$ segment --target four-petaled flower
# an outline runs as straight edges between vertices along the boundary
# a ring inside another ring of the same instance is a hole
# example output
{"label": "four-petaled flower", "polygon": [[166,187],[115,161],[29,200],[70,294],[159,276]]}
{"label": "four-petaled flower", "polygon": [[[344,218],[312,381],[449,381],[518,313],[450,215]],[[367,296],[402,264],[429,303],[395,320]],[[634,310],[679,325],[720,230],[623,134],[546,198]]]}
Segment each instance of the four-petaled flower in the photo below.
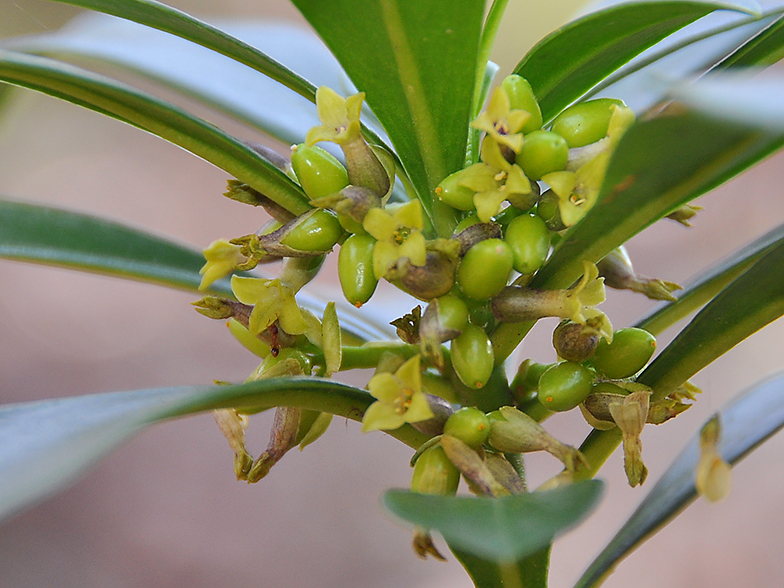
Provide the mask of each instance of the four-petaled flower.
{"label": "four-petaled flower", "polygon": [[322,125],[311,128],[306,135],[305,145],[311,146],[320,141],[330,141],[343,145],[361,137],[360,112],[365,93],[360,93],[344,98],[328,87],[323,86],[318,88],[316,95],[317,112]]}
{"label": "four-petaled flower", "polygon": [[510,102],[507,92],[501,87],[495,89],[489,101],[486,109],[471,123],[472,127],[483,131],[498,144],[506,146],[516,153],[520,152],[523,142],[523,136],[521,131],[531,114],[522,110],[511,110]]}
{"label": "four-petaled flower", "polygon": [[220,279],[232,272],[236,267],[246,262],[246,258],[241,254],[241,247],[230,243],[223,239],[219,239],[210,244],[203,252],[206,261],[205,265],[201,268],[200,273],[203,277],[199,286],[199,290],[204,290],[215,281]]}
{"label": "four-petaled flower", "polygon": [[276,279],[245,278],[234,275],[231,280],[232,289],[237,299],[244,304],[253,305],[253,309],[249,318],[249,330],[253,335],[258,335],[267,329],[277,320],[281,329],[291,335],[300,335],[307,331],[308,325],[295,299],[294,291]]}
{"label": "four-petaled flower", "polygon": [[374,376],[368,384],[369,391],[378,400],[366,410],[362,422],[362,431],[381,430],[394,430],[406,423],[420,422],[434,417],[421,386],[420,356],[416,355],[404,363],[394,374],[388,373],[381,373]]}
{"label": "four-petaled flower", "polygon": [[369,210],[363,221],[363,228],[377,240],[373,253],[373,266],[375,275],[377,279],[385,276],[392,270],[396,269],[398,260],[406,257],[412,265],[420,267],[424,266],[426,262],[426,240],[421,231],[424,226],[421,205],[418,199],[402,205],[389,205],[385,209],[373,208]]}
{"label": "four-petaled flower", "polygon": [[529,180],[518,165],[509,163],[502,155],[498,144],[493,140],[487,138],[483,141],[481,156],[483,163],[477,163],[467,168],[462,172],[459,184],[477,192],[473,198],[477,214],[481,222],[489,222],[491,218],[500,212],[501,204],[506,200],[513,200],[517,197],[531,193],[531,185]]}

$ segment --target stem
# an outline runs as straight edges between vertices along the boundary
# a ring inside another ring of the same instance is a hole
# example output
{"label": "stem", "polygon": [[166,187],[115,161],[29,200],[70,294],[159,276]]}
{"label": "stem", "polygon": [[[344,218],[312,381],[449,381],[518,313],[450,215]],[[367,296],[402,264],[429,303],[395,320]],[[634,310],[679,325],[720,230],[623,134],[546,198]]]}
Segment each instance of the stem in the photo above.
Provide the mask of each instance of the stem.
{"label": "stem", "polygon": [[387,342],[373,343],[361,346],[347,346],[343,347],[342,356],[341,371],[357,369],[370,369],[376,367],[382,355],[388,352],[398,354],[407,359],[419,353],[419,347],[415,345],[410,345],[399,342],[391,341]]}
{"label": "stem", "polygon": [[493,347],[495,365],[502,365],[520,343],[534,325],[536,321],[530,321],[518,323],[499,323],[490,335],[490,339]]}

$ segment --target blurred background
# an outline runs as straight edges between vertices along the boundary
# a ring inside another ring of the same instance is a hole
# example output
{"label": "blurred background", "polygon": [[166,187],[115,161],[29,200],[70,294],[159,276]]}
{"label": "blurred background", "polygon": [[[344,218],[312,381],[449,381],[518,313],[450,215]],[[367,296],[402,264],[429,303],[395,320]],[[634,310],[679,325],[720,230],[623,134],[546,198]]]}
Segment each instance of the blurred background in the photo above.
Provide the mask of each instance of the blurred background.
{"label": "blurred background", "polygon": [[[360,436],[358,424],[337,419],[323,439],[303,452],[293,451],[260,483],[252,487],[234,480],[231,452],[208,414],[153,427],[104,461],[70,489],[0,525],[0,588],[39,587],[195,588],[236,585],[288,588],[297,586],[467,588],[472,584],[457,563],[420,562],[410,549],[410,530],[384,513],[378,501],[385,488],[408,486],[410,450],[380,432]],[[0,400],[5,403],[110,391],[243,380],[257,363],[234,343],[221,323],[198,316],[190,305],[193,294],[57,269],[0,261]],[[254,232],[262,221],[242,206],[222,197],[227,174],[175,147],[121,123],[41,95],[25,92],[0,117],[0,195],[103,215],[202,248],[215,239]],[[780,552],[784,526],[782,503],[784,436],[768,441],[735,469],[732,492],[724,502],[712,506],[700,500],[617,568],[606,587],[779,586],[784,567]],[[642,499],[686,441],[711,414],[741,390],[784,366],[784,328],[776,322],[694,378],[704,393],[692,410],[663,427],[648,427],[642,436],[650,478],[642,489],[627,488],[620,454],[616,453],[599,476],[608,483],[606,495],[591,519],[555,544],[550,586],[568,588]],[[705,207],[689,230],[670,220],[658,223],[628,244],[637,272],[681,283],[784,219],[784,158],[778,155],[697,203]],[[574,0],[533,3],[512,0],[494,59],[505,76],[534,42],[570,17],[582,4]],[[0,0],[0,37],[55,30],[80,11],[43,0]],[[295,10],[283,1],[179,0],[170,4],[204,19],[287,19],[304,25]],[[632,294],[611,292],[604,307],[616,328],[633,323],[652,304]],[[578,445],[589,429],[577,413],[548,420],[547,429],[564,441]],[[542,324],[524,345],[522,356],[552,362],[551,324]],[[271,414],[252,419],[248,444],[256,455],[266,446]],[[527,463],[533,485],[559,471],[554,460],[534,454]],[[322,289],[340,295],[330,268]],[[348,381],[363,387],[369,373],[351,374]],[[233,122],[214,118],[230,132]]]}

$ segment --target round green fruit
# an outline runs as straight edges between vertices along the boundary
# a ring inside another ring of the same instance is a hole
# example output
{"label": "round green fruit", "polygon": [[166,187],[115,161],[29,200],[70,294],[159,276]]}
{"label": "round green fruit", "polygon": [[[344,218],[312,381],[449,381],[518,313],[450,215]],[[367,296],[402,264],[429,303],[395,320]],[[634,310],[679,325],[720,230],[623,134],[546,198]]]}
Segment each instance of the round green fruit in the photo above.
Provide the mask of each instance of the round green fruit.
{"label": "round green fruit", "polygon": [[513,110],[523,110],[531,115],[522,128],[522,132],[525,134],[535,131],[541,128],[543,121],[540,107],[531,87],[528,81],[524,78],[516,74],[512,74],[504,79],[501,86],[506,92],[510,102],[510,108]]}
{"label": "round green fruit", "polygon": [[439,199],[446,204],[456,209],[464,211],[474,210],[473,196],[475,195],[475,191],[459,184],[463,169],[452,174],[443,180],[435,190],[435,192]]}
{"label": "round green fruit", "polygon": [[334,213],[328,210],[318,209],[309,214],[309,216],[300,222],[281,240],[282,244],[300,251],[311,251],[326,252],[331,250],[343,233],[343,229]]}
{"label": "round green fruit", "polygon": [[308,197],[312,199],[320,198],[339,191],[349,184],[348,175],[346,169],[338,160],[325,150],[317,146],[306,147],[303,143],[293,148],[291,156],[291,164],[299,182]]}
{"label": "round green fruit", "polygon": [[451,295],[446,295],[437,299],[439,315],[439,321],[442,326],[448,329],[462,331],[468,321],[468,309],[465,303],[458,297]]}
{"label": "round green fruit", "polygon": [[359,307],[371,298],[376,288],[378,281],[375,276],[373,268],[373,252],[376,240],[368,235],[352,235],[341,246],[338,257],[338,270],[339,280],[345,297],[352,305]]}
{"label": "round green fruit", "polygon": [[571,148],[581,147],[596,142],[606,136],[612,115],[616,106],[626,107],[622,100],[602,98],[579,103],[564,110],[552,123],[551,130],[563,137]]}
{"label": "round green fruit", "polygon": [[528,178],[532,180],[539,180],[546,174],[556,171],[564,170],[567,166],[569,155],[569,146],[566,140],[559,134],[551,131],[539,130],[526,135],[521,150],[516,156],[516,162],[523,170]]}
{"label": "round green fruit", "polygon": [[578,363],[568,362],[562,362],[551,367],[541,375],[539,382],[538,400],[546,409],[553,411],[565,411],[573,409],[584,401],[590,393],[593,380],[592,372]]}
{"label": "round green fruit", "polygon": [[423,494],[442,495],[452,495],[456,493],[460,478],[460,472],[447,457],[445,451],[439,444],[427,449],[420,455],[415,464],[410,487],[411,491]]}
{"label": "round green fruit", "polygon": [[460,335],[451,342],[451,359],[454,370],[463,384],[474,389],[483,387],[489,379],[492,373],[494,365],[494,356],[491,342],[483,329],[471,324],[467,324]]}
{"label": "round green fruit", "polygon": [[471,247],[461,261],[457,271],[457,281],[463,293],[470,298],[477,300],[485,300],[497,295],[506,285],[514,262],[514,258],[511,248],[503,241],[499,239],[486,239]]}
{"label": "round green fruit", "polygon": [[637,373],[648,363],[656,349],[656,338],[650,333],[640,328],[624,328],[613,332],[613,342],[608,344],[605,340],[601,340],[590,363],[596,370],[611,379],[618,379],[630,377]]}
{"label": "round green fruit", "polygon": [[444,434],[452,436],[457,438],[473,449],[479,448],[486,440],[489,434],[489,421],[487,417],[482,411],[475,407],[464,407],[449,416],[444,426]]}
{"label": "round green fruit", "polygon": [[511,221],[506,230],[504,240],[511,249],[513,256],[513,268],[521,274],[531,274],[537,271],[544,263],[549,252],[551,234],[546,224],[540,217],[529,214],[522,214]]}

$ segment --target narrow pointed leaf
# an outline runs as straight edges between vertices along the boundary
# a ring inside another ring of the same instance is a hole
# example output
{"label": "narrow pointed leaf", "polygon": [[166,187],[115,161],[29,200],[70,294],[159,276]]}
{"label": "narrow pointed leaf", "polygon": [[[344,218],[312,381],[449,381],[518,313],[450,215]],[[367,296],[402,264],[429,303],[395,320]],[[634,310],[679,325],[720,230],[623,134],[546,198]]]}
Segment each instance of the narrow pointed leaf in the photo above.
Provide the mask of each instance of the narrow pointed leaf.
{"label": "narrow pointed leaf", "polygon": [[679,293],[676,301],[663,303],[647,316],[639,320],[635,325],[657,335],[670,326],[703,306],[772,248],[781,245],[784,240],[784,225],[781,225],[718,263],[696,279]]}
{"label": "narrow pointed leaf", "polygon": [[384,494],[384,504],[395,515],[417,526],[438,531],[453,549],[466,552],[482,559],[511,564],[545,549],[556,536],[580,522],[598,502],[604,486],[599,480],[589,480],[553,490],[493,498],[425,495],[401,490],[391,490]]}
{"label": "narrow pointed leaf", "polygon": [[[696,498],[695,474],[700,455],[699,433],[686,447],[677,460],[671,465],[641,504],[595,560],[578,582],[575,588],[588,588],[600,584],[603,576],[640,544],[657,531]],[[719,454],[729,463],[734,464],[784,426],[784,376],[779,375],[751,388],[734,399],[718,413],[721,425],[721,435],[718,447]]]}
{"label": "narrow pointed leaf", "polygon": [[784,17],[780,17],[751,39],[718,65],[720,69],[771,65],[784,58]]}
{"label": "narrow pointed leaf", "polygon": [[246,145],[212,125],[178,107],[131,87],[87,71],[46,58],[0,49],[0,80],[48,94],[112,117],[147,131],[171,142],[197,155],[250,185],[295,214],[301,214],[310,209],[307,199],[299,186],[272,164]]}
{"label": "narrow pointed leaf", "polygon": [[560,111],[630,60],[679,29],[716,10],[725,9],[757,14],[760,8],[754,3],[710,2],[675,0],[650,2],[630,2],[608,8],[581,18],[552,33],[536,45],[515,68],[515,72],[528,80],[539,100],[544,120],[550,120]]}
{"label": "narrow pointed leaf", "polygon": [[[275,378],[240,385],[172,388],[102,394],[10,405],[0,409],[0,519],[8,517],[24,507],[31,505],[72,482],[89,467],[147,426],[159,421],[218,408],[233,407],[260,409],[276,406],[293,406],[335,414],[357,420],[375,399],[366,391],[319,378]],[[406,424],[390,434],[415,447],[428,438]]]}
{"label": "narrow pointed leaf", "polygon": [[[52,265],[148,282],[192,291],[204,295],[197,290],[201,279],[199,269],[206,263],[201,251],[109,220],[41,205],[4,200],[0,200],[0,258]],[[364,341],[394,338],[394,328],[385,323],[380,323],[342,300],[338,305],[341,328]],[[302,291],[297,295],[300,305],[321,316],[327,302]],[[228,280],[224,279],[213,284],[206,293],[233,297]]]}
{"label": "narrow pointed leaf", "polygon": [[475,556],[466,551],[452,548],[452,552],[464,567],[472,579],[476,588],[507,588],[517,586],[527,588],[547,588],[550,551],[549,546],[534,554],[512,563],[505,564]]}
{"label": "narrow pointed leaf", "polygon": [[320,0],[293,0],[295,4],[336,56],[358,89],[365,92],[367,101],[387,132],[434,226],[444,235],[450,234],[455,220],[454,214],[432,198],[433,190],[444,177],[463,166],[483,15],[483,3],[475,0],[459,0],[455,2],[422,2],[415,0],[333,0],[327,3]]}
{"label": "narrow pointed leaf", "polygon": [[[302,143],[309,128],[319,124],[312,97],[306,98],[298,95],[276,81],[230,58],[181,38],[138,24],[102,14],[87,13],[55,32],[5,40],[3,46],[13,50],[106,63],[125,69],[182,93],[243,122],[257,128],[287,144]],[[224,25],[225,30],[259,48],[304,75],[314,83],[340,89],[348,80],[339,64],[314,34],[289,24],[233,21]]]}
{"label": "narrow pointed leaf", "polygon": [[784,145],[784,134],[704,116],[693,111],[637,123],[629,129],[621,140],[611,161],[597,202],[584,218],[568,231],[564,239],[532,283],[535,287],[561,288],[570,286],[582,273],[582,260],[597,261],[639,232],[676,209],[733,177]]}

